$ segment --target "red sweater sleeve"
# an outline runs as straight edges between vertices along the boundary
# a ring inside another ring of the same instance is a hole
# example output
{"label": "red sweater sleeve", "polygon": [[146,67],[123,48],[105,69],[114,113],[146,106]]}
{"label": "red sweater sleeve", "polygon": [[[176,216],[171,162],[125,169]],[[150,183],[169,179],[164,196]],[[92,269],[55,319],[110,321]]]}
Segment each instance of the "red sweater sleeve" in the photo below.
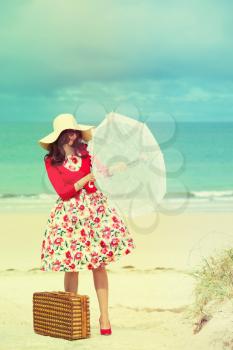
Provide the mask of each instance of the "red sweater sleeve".
{"label": "red sweater sleeve", "polygon": [[50,160],[46,159],[45,161],[45,165],[48,176],[49,179],[54,188],[57,193],[63,200],[67,200],[71,198],[77,194],[77,192],[73,184],[65,184],[57,168],[56,167],[51,165]]}

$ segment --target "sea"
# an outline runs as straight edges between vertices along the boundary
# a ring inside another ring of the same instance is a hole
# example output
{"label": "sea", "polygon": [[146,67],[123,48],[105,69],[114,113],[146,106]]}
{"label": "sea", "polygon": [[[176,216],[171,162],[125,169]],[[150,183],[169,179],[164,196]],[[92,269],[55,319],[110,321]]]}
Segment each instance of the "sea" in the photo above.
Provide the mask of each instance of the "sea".
{"label": "sea", "polygon": [[[229,212],[233,210],[233,123],[229,122],[176,122],[175,124],[163,123],[151,124],[150,129],[159,144],[164,157],[167,173],[167,192],[161,204],[161,208],[170,215],[184,211],[204,211]],[[28,121],[16,122],[2,122],[0,130],[0,142],[1,156],[0,169],[1,173],[0,190],[0,212],[26,211],[30,212],[47,211],[57,197],[48,179],[44,166],[43,158],[46,152],[38,144],[39,139],[51,132],[51,122]]]}

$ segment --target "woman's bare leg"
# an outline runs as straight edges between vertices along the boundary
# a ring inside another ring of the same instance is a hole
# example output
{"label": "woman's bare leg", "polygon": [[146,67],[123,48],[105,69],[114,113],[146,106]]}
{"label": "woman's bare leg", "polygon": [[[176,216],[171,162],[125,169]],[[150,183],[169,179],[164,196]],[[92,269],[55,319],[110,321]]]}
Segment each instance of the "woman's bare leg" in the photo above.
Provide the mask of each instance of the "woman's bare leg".
{"label": "woman's bare leg", "polygon": [[110,328],[110,324],[108,310],[108,279],[107,272],[104,267],[100,267],[92,270],[93,274],[93,278],[99,304],[100,312],[100,320],[101,328]]}
{"label": "woman's bare leg", "polygon": [[65,291],[72,292],[73,292],[77,293],[78,289],[78,278],[79,272],[65,272],[64,279],[64,287]]}

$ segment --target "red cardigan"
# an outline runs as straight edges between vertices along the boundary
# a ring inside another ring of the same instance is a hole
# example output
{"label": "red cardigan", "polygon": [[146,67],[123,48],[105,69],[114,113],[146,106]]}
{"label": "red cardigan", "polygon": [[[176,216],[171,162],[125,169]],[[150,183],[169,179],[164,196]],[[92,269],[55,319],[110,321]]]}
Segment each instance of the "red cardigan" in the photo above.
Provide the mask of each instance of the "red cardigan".
{"label": "red cardigan", "polygon": [[[81,192],[80,188],[77,192],[74,186],[74,183],[79,180],[84,176],[91,172],[92,163],[91,162],[91,157],[88,151],[88,158],[82,158],[82,163],[81,168],[77,171],[72,171],[61,165],[51,166],[51,157],[46,157],[44,161],[48,177],[53,187],[57,193],[62,199],[66,201],[73,197],[78,198]],[[97,189],[93,181],[88,181],[83,187],[89,193],[96,192]],[[87,144],[85,144],[86,148],[87,150]]]}

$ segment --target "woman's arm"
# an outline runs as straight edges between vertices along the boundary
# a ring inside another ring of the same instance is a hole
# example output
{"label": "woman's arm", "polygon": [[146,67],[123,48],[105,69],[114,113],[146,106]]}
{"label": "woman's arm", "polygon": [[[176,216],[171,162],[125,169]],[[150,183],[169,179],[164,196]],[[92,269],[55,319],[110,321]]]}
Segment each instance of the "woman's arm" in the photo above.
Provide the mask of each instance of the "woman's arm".
{"label": "woman's arm", "polygon": [[85,184],[85,183],[89,181],[89,174],[85,176],[81,179],[73,184],[69,184],[65,183],[64,182],[61,175],[56,167],[51,165],[49,160],[45,160],[45,165],[48,176],[49,179],[54,188],[57,193],[63,200],[67,200],[75,196],[76,195],[78,190],[82,188]]}
{"label": "woman's arm", "polygon": [[87,149],[88,144],[86,143],[85,142],[85,147],[88,152],[88,153],[90,157],[91,166],[92,168],[92,159],[95,159],[95,163],[97,168],[99,172],[103,174],[105,176],[110,176],[112,175],[109,169],[106,165],[102,163],[96,155],[94,156],[91,154],[90,153]]}
{"label": "woman's arm", "polygon": [[94,179],[93,175],[94,174],[90,173],[85,176],[81,178],[81,179],[74,183],[74,186],[77,191],[83,187],[84,187],[84,186],[87,182],[95,180]]}
{"label": "woman's arm", "polygon": [[112,174],[110,170],[110,168],[109,168],[101,162],[98,158],[98,157],[95,156],[96,168],[97,166],[98,171],[104,175],[105,176],[112,176]]}
{"label": "woman's arm", "polygon": [[[95,155],[94,157],[93,155],[89,153],[92,162],[92,158],[95,159],[95,163],[97,168],[99,172],[108,177],[111,176],[118,171],[122,171],[126,169],[127,167],[126,163],[124,162],[119,162],[115,164],[112,166],[108,167],[100,161],[98,157]],[[84,142],[87,142],[91,140],[92,140],[92,136],[95,131],[95,127],[94,127],[90,129],[83,132],[82,130]],[[88,144],[86,143],[85,143],[86,149]]]}

